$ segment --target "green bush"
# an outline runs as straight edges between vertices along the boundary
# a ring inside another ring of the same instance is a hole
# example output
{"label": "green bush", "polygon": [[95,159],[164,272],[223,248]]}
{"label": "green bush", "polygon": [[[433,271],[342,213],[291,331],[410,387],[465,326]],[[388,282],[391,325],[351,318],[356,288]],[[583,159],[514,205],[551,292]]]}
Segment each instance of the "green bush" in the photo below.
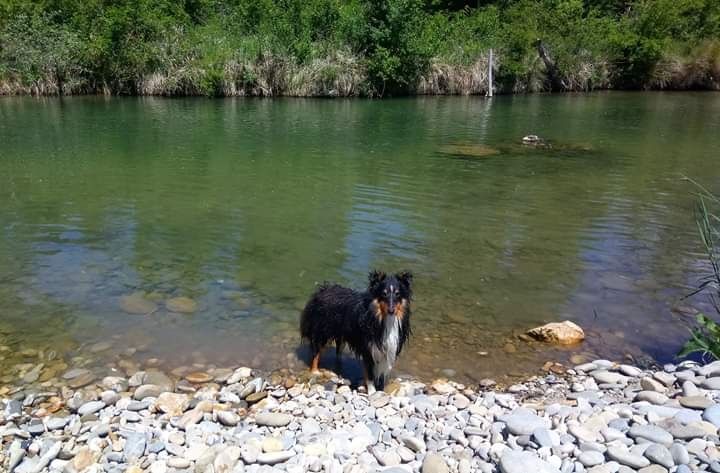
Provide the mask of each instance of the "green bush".
{"label": "green bush", "polygon": [[[436,63],[467,71],[484,60],[490,47],[495,48],[498,61],[496,88],[506,91],[581,90],[610,87],[720,87],[716,77],[713,55],[703,54],[700,45],[713,43],[720,35],[720,2],[713,0],[487,0],[481,2],[457,0],[113,0],[0,0],[0,85],[6,93],[13,90],[46,93],[111,91],[115,93],[227,94],[228,81],[242,82],[257,91],[259,82],[270,80],[282,88],[300,68],[305,79],[325,81],[343,74],[340,63],[353,66],[348,76],[363,82],[348,89],[361,90],[368,95],[396,95],[414,92]],[[353,60],[334,64],[330,58],[348,58],[348,50]],[[538,43],[548,55],[550,63],[538,55]],[[154,79],[163,86],[147,86]]]}

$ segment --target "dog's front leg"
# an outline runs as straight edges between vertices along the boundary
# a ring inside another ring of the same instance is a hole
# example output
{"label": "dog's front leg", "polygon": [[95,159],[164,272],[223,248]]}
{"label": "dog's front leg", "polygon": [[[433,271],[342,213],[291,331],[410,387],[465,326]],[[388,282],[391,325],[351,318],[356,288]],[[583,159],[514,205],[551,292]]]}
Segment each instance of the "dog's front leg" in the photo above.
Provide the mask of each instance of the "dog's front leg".
{"label": "dog's front leg", "polygon": [[368,396],[376,392],[374,381],[374,376],[373,367],[371,363],[363,362],[363,374],[364,382]]}

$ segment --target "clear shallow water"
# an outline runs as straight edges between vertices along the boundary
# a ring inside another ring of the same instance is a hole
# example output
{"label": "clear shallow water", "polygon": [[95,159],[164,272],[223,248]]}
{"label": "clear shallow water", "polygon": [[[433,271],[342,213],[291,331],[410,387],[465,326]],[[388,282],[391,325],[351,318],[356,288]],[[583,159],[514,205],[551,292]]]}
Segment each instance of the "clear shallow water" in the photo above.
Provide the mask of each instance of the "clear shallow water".
{"label": "clear shallow water", "polygon": [[[0,344],[11,348],[0,353],[1,363],[18,363],[21,349],[56,350],[66,361],[80,354],[103,366],[127,358],[142,362],[152,357],[168,368],[195,363],[227,365],[250,364],[267,369],[304,366],[297,333],[298,313],[317,281],[331,280],[362,288],[369,268],[410,269],[415,273],[414,337],[396,371],[428,378],[447,368],[464,380],[537,370],[546,360],[564,360],[575,354],[619,358],[627,355],[669,361],[685,339],[689,318],[671,310],[679,304],[706,308],[702,298],[680,301],[706,269],[693,218],[693,187],[681,178],[691,176],[720,192],[720,93],[610,93],[582,95],[475,98],[425,98],[382,101],[87,98],[56,99],[4,98],[0,101]],[[585,328],[589,339],[579,347],[557,349],[518,341],[516,335],[540,323],[571,318]],[[140,291],[160,307],[150,315],[130,315],[121,309],[121,297]],[[191,297],[199,306],[193,314],[174,314],[164,309],[163,300],[177,296]],[[525,148],[517,143],[532,132],[554,144],[548,149]]]}

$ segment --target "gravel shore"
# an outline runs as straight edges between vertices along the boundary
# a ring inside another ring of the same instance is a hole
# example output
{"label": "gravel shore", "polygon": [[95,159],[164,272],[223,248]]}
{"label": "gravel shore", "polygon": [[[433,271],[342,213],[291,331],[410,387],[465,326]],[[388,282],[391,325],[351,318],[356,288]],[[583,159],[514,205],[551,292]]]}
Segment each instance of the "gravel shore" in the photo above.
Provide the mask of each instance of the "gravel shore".
{"label": "gravel shore", "polygon": [[183,374],[181,378],[153,370],[103,377],[84,368],[74,368],[43,382],[29,366],[18,385],[0,388],[0,470],[19,473],[62,472],[160,473],[171,472],[225,473],[256,472],[327,472],[338,473],[385,472],[626,473],[636,471],[648,473],[703,471],[720,472],[720,361],[703,366],[687,362],[652,371],[599,359],[567,370],[561,368],[498,391],[488,379],[479,386],[465,386],[442,379],[426,385],[417,381],[395,380],[385,391],[368,396],[351,388],[346,381],[328,372],[312,377],[260,376],[249,368],[219,369]]}

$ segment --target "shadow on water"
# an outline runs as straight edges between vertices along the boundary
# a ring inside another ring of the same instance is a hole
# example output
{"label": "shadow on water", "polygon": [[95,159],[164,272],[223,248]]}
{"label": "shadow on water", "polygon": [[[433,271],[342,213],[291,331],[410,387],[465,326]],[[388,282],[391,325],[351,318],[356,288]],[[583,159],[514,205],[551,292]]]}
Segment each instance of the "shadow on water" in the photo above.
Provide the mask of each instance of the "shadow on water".
{"label": "shadow on water", "polygon": [[[0,99],[0,335],[0,363],[22,362],[21,349],[43,349],[111,365],[127,358],[167,366],[251,365],[266,369],[306,367],[297,332],[299,311],[316,284],[326,279],[361,289],[370,268],[412,269],[416,276],[413,322],[416,333],[396,368],[398,373],[431,377],[451,373],[464,380],[537,370],[546,360],[590,357],[671,359],[686,336],[689,319],[674,307],[707,268],[694,231],[692,192],[678,176],[695,175],[711,188],[720,181],[720,168],[706,164],[720,153],[720,96],[716,94],[609,94],[480,98],[427,98],[381,101],[135,99],[77,98],[62,100]],[[565,318],[585,327],[589,339],[580,347],[554,348],[520,341],[516,336],[531,326]],[[121,297],[138,292],[157,308],[146,315],[131,314],[120,306]],[[190,297],[198,306],[188,314],[167,309],[168,299]],[[546,138],[551,147],[529,148],[518,143],[529,132]],[[348,361],[350,376],[357,380],[356,363]],[[704,308],[701,300],[689,302],[692,311]]]}

